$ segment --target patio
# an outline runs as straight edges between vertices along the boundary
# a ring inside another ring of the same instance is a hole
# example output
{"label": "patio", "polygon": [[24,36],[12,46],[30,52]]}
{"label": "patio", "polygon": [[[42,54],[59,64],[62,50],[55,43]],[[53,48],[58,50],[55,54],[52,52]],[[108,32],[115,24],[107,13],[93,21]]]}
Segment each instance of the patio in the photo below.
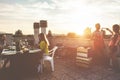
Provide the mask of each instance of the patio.
{"label": "patio", "polygon": [[23,79],[24,80],[120,80],[120,73],[117,73],[111,70],[108,70],[108,67],[100,66],[93,66],[90,68],[83,68],[75,65],[75,59],[71,58],[72,59],[68,58],[70,59],[65,58],[67,59],[63,58],[55,58],[55,70],[56,71],[52,72],[49,65],[48,64],[50,63],[47,63],[44,69],[44,72],[43,73],[38,75],[38,76],[31,77]]}
{"label": "patio", "polygon": [[34,75],[26,76],[23,78],[18,80],[120,80],[120,73],[116,73],[115,71],[111,70],[109,70],[108,66],[98,65],[93,65],[89,68],[84,68],[76,65],[76,59],[75,57],[76,49],[71,49],[73,48],[69,49],[70,51],[69,53],[67,50],[67,55],[65,54],[66,52],[65,50],[60,56],[57,51],[56,54],[54,58],[55,62],[55,70],[53,73],[51,70],[49,62],[46,62],[44,68],[43,73],[36,74]]}

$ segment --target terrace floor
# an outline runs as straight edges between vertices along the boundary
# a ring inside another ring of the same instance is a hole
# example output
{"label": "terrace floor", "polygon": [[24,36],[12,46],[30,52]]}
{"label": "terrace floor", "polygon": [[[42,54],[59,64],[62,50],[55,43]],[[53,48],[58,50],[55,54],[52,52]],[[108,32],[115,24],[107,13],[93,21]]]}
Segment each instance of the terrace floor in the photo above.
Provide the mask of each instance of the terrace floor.
{"label": "terrace floor", "polygon": [[25,78],[22,80],[120,80],[120,73],[118,73],[112,70],[109,70],[108,67],[97,65],[95,65],[90,68],[83,68],[75,65],[75,61],[74,59],[70,59],[69,57],[69,59],[61,58],[55,58],[55,70],[56,71],[52,72],[48,63],[47,62],[45,68],[44,66],[44,71],[43,73],[33,77],[32,76],[30,77]]}
{"label": "terrace floor", "polygon": [[[58,56],[55,56],[54,61],[55,59],[55,70],[53,73],[51,70],[50,65],[47,61],[45,64],[43,73],[37,74],[33,76],[29,76],[19,80],[120,80],[120,73],[118,73],[112,70],[109,70],[108,66],[98,65],[93,65],[89,68],[84,68],[76,65],[75,62],[76,64],[75,60],[75,56],[63,57],[59,57],[58,59]],[[11,80],[10,78],[9,80]]]}

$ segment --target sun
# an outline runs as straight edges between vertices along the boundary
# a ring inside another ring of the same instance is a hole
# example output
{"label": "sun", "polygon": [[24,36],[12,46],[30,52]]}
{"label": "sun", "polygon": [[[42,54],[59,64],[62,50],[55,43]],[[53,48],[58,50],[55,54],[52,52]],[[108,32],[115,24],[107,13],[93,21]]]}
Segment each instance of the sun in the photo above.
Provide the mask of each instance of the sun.
{"label": "sun", "polygon": [[68,12],[70,12],[68,15],[70,19],[69,18],[69,22],[68,25],[70,30],[72,31],[73,30],[76,34],[80,35],[84,35],[84,31],[88,26],[90,29],[94,28],[94,24],[98,22],[102,23],[101,22],[101,17],[102,13],[99,13],[98,9],[94,7],[90,6],[88,8],[87,4],[83,4],[79,5],[80,4],[76,5],[75,6],[74,5],[75,9],[72,9]]}
{"label": "sun", "polygon": [[75,29],[74,32],[78,35],[79,35],[83,36],[84,32],[84,29],[82,28],[78,29]]}

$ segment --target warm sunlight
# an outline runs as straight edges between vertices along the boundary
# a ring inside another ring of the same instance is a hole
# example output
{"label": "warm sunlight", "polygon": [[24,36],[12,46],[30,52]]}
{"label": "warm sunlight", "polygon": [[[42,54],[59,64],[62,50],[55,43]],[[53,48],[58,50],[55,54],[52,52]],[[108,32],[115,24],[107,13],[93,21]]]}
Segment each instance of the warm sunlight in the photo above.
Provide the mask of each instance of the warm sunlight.
{"label": "warm sunlight", "polygon": [[[119,23],[119,6],[119,0],[114,3],[118,4],[118,5],[113,4],[111,5],[107,4],[109,3],[107,2],[112,3],[114,2],[108,2],[110,1],[106,2],[105,4],[103,0],[99,2],[100,1],[80,0],[75,0],[77,1],[69,0],[52,0],[50,3],[49,0],[35,0],[35,3],[34,0],[25,0],[18,2],[15,0],[16,1],[2,0],[4,1],[0,1],[0,7],[5,7],[0,10],[1,11],[0,15],[1,19],[0,20],[1,32],[5,32],[14,33],[16,30],[21,29],[24,33],[25,34],[33,34],[33,24],[34,22],[38,22],[41,20],[47,20],[48,24],[47,30],[50,30],[55,33],[62,34],[60,33],[65,34],[69,32],[75,32],[79,34],[82,34],[85,27],[89,27],[93,29],[94,29],[94,24],[99,22],[100,23],[102,27],[109,27],[109,28],[115,23]],[[13,29],[8,29],[8,27],[11,28]],[[2,2],[5,1],[5,3]],[[103,2],[103,5],[102,3],[100,2]],[[11,2],[10,4],[8,3]],[[100,5],[102,4],[102,6]],[[6,23],[7,21],[7,25]],[[29,28],[29,32],[28,30]],[[114,15],[115,14],[117,15]],[[81,30],[83,31],[80,31]]]}
{"label": "warm sunlight", "polygon": [[[0,0],[0,8],[1,6],[0,13],[0,80],[17,80],[19,77],[19,80],[59,80],[99,80],[120,80],[120,49],[119,44],[113,44],[119,42],[120,42],[118,33],[120,32],[120,0]],[[96,26],[99,22],[100,26]],[[113,45],[109,45],[112,41]],[[48,60],[50,63],[46,64]],[[112,35],[113,32],[117,33]],[[98,31],[97,27],[100,27]]]}
{"label": "warm sunlight", "polygon": [[[83,35],[84,31],[87,27],[94,28],[94,24],[100,21],[100,17],[99,19],[98,16],[101,17],[100,15],[102,14],[99,9],[99,12],[98,9],[94,7],[87,7],[87,5],[85,4],[76,3],[76,5],[72,6],[69,10],[69,14],[66,15],[62,17],[58,17],[57,19],[64,21],[61,25],[63,27],[64,26],[63,30],[64,29],[65,30],[66,28],[67,32],[74,32],[79,35]],[[57,24],[56,26],[58,26]],[[73,9],[74,8],[76,9]]]}
{"label": "warm sunlight", "polygon": [[78,35],[81,35],[81,37],[84,33],[84,29],[82,28],[78,28],[80,29],[76,29],[74,32]]}

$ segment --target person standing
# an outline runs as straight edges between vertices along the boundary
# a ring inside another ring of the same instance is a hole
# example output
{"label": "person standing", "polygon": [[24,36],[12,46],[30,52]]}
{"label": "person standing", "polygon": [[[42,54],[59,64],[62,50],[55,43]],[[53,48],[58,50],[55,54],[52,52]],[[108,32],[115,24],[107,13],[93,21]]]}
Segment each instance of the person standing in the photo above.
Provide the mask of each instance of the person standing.
{"label": "person standing", "polygon": [[47,35],[47,39],[48,39],[50,45],[49,47],[50,51],[53,47],[52,39],[53,39],[52,33],[51,30],[49,30]]}
{"label": "person standing", "polygon": [[105,46],[103,37],[103,33],[100,31],[100,27],[101,27],[99,23],[96,23],[95,26],[96,30],[94,31],[92,35],[93,45],[94,54],[93,57],[93,63],[98,64],[102,64],[105,62],[103,61],[105,56],[104,53]]}
{"label": "person standing", "polygon": [[108,28],[105,29],[112,33],[112,36],[108,45],[109,46],[110,54],[109,52],[110,58],[110,63],[112,64],[110,64],[115,71],[120,71],[117,57],[117,53],[120,41],[120,32],[119,34],[120,26],[118,24],[114,24],[112,27],[113,31],[112,31]]}

